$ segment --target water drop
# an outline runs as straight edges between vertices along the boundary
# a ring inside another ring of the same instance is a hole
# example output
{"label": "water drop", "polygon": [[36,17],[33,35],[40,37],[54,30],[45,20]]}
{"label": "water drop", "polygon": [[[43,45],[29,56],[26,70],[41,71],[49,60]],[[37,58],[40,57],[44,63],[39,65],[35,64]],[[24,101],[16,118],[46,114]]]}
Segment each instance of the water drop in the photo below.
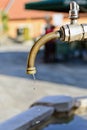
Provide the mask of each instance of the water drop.
{"label": "water drop", "polygon": [[36,79],[35,74],[32,75],[34,80]]}
{"label": "water drop", "polygon": [[39,124],[40,122],[41,121],[36,121],[36,124]]}

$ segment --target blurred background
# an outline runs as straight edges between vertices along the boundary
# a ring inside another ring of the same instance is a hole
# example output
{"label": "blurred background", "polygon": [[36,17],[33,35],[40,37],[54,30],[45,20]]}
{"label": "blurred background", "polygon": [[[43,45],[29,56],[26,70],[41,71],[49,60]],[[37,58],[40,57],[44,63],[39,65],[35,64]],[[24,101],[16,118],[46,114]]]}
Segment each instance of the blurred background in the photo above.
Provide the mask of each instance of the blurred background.
{"label": "blurred background", "polygon": [[[87,41],[78,42],[66,43],[56,40],[51,41],[41,48],[39,52],[36,60],[36,64],[38,72],[37,73],[35,82],[31,76],[26,74],[27,57],[30,50],[33,45],[39,38],[48,33],[59,29],[61,26],[66,24],[70,22],[69,17],[69,4],[71,0],[4,0],[0,0],[0,105],[0,122],[28,108],[31,103],[37,99],[47,95],[61,95],[61,94],[73,96],[80,96],[87,95]],[[87,0],[76,0],[81,7],[79,16],[78,23],[87,23]]]}

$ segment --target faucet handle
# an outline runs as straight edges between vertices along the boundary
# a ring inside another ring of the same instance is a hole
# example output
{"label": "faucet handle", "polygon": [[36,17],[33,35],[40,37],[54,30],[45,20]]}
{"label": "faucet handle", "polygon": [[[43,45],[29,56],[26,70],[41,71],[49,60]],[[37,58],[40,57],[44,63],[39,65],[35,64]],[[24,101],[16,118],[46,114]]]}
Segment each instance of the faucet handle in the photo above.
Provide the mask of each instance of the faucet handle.
{"label": "faucet handle", "polygon": [[78,18],[79,18],[79,11],[80,9],[78,4],[74,1],[73,0],[70,4],[69,19],[70,17],[71,21],[71,25],[72,24],[76,23]]}

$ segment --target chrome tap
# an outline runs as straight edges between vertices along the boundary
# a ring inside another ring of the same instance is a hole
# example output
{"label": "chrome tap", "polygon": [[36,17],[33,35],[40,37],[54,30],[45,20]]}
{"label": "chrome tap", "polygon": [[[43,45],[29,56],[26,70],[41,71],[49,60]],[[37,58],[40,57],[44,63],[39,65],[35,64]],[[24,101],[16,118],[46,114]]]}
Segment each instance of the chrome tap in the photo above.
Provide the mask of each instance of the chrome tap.
{"label": "chrome tap", "polygon": [[35,59],[38,52],[41,46],[45,44],[50,40],[57,38],[63,41],[67,42],[78,41],[84,40],[86,39],[87,41],[87,24],[79,24],[78,25],[77,20],[79,16],[79,6],[76,2],[72,1],[70,4],[70,6],[69,17],[71,21],[70,20],[70,24],[65,25],[59,28],[61,29],[55,32],[50,33],[44,36],[35,43],[32,48],[29,54],[27,64],[27,74],[35,74],[36,72],[36,67],[34,66],[35,62]]}
{"label": "chrome tap", "polygon": [[71,23],[64,26],[63,25],[60,29],[61,35],[60,39],[63,41],[69,42],[74,41],[80,41],[86,39],[87,39],[87,24],[79,24],[78,25],[77,20],[79,17],[79,6],[76,2],[72,1],[70,4],[70,6],[69,17],[71,21],[69,22]]}
{"label": "chrome tap", "polygon": [[72,1],[70,4],[69,19],[70,17],[71,20],[71,24],[73,24],[77,23],[77,19],[79,18],[79,9],[80,11],[79,6],[76,2]]}

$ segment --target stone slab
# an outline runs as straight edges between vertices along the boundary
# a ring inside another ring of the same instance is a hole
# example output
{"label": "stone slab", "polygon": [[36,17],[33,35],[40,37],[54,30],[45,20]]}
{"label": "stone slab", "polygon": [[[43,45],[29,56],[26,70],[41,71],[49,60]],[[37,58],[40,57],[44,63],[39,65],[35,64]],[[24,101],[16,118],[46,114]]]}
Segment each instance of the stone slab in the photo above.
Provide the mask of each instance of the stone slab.
{"label": "stone slab", "polygon": [[69,96],[60,95],[62,96],[47,96],[42,98],[31,105],[32,106],[39,105],[50,106],[54,108],[56,110],[54,111],[61,112],[70,111],[75,105],[76,104],[76,100],[73,98]]}
{"label": "stone slab", "polygon": [[20,114],[2,123],[0,123],[0,130],[26,130],[35,125],[40,123],[41,121],[45,120],[53,114],[54,110],[52,107],[40,106],[35,106],[31,108],[24,112],[23,112]]}

